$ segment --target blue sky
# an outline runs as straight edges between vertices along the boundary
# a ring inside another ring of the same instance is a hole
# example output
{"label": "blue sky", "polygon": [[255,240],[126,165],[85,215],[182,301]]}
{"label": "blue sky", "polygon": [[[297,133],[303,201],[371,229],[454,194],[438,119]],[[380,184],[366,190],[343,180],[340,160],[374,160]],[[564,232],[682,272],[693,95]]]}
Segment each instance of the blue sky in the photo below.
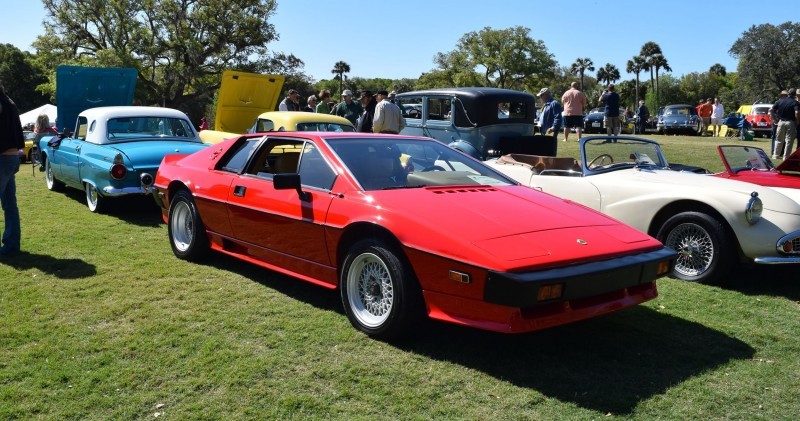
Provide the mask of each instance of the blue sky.
{"label": "blue sky", "polygon": [[[732,44],[751,26],[766,23],[779,24],[793,19],[787,9],[746,1],[702,1],[571,1],[507,0],[500,2],[488,0],[391,1],[361,0],[330,1],[316,0],[278,0],[278,9],[272,21],[281,39],[269,45],[272,50],[294,54],[305,62],[305,72],[316,80],[332,78],[331,70],[335,62],[343,60],[351,66],[350,77],[414,78],[434,68],[432,60],[436,53],[452,51],[463,34],[484,28],[503,29],[519,25],[529,28],[531,37],[542,41],[561,66],[569,66],[577,57],[590,57],[598,68],[606,63],[617,65],[626,80],[634,76],[625,74],[625,64],[648,41],[656,41],[662,48],[676,77],[695,71],[706,71],[712,64],[719,63],[734,72],[738,63],[727,53]],[[0,0],[0,7],[3,11],[0,42],[12,44],[23,50],[32,50],[30,45],[41,32],[45,11],[38,0]]]}

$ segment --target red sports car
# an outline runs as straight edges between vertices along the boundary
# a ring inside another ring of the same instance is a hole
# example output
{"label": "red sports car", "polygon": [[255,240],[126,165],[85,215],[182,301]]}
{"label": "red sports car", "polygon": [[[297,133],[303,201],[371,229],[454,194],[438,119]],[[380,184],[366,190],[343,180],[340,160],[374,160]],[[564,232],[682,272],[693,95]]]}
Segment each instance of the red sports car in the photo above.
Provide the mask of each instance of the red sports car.
{"label": "red sports car", "polygon": [[211,249],[327,288],[339,290],[347,317],[356,328],[372,336],[386,339],[407,332],[422,316],[499,332],[526,332],[585,319],[633,306],[658,296],[654,280],[670,271],[676,253],[647,235],[586,207],[522,186],[464,154],[429,138],[355,133],[277,132],[264,135],[244,135],[191,155],[166,156],[155,178],[156,198],[162,209],[174,255],[187,260],[201,259]]}
{"label": "red sports car", "polygon": [[757,147],[734,145],[720,145],[718,150],[727,171],[715,175],[719,177],[738,180],[775,188],[786,195],[800,201],[800,161],[800,149],[791,154],[787,159],[776,167],[763,149]]}
{"label": "red sports car", "polygon": [[762,137],[768,138],[771,137],[772,125],[770,114],[770,110],[773,104],[754,104],[751,108],[750,113],[745,118],[750,124],[754,132]]}

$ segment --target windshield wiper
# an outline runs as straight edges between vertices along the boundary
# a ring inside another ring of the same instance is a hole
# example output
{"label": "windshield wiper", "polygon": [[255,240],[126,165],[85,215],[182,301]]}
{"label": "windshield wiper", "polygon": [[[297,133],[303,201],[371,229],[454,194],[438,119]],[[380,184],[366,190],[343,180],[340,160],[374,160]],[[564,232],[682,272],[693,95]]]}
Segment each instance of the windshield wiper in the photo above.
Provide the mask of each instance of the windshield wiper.
{"label": "windshield wiper", "polygon": [[429,186],[424,184],[419,184],[421,185],[414,185],[394,186],[390,186],[382,188],[381,190],[385,190],[404,189],[423,188]]}

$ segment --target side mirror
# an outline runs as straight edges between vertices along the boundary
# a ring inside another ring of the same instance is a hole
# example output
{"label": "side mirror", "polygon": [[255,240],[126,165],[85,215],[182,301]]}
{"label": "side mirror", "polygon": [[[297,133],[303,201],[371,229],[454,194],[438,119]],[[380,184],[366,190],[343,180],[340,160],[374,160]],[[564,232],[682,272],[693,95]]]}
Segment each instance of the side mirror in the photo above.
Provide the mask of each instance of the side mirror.
{"label": "side mirror", "polygon": [[293,189],[297,191],[299,198],[303,201],[311,201],[311,197],[310,193],[302,191],[300,175],[296,173],[285,173],[281,174],[275,174],[273,177],[273,185],[276,190],[286,190]]}

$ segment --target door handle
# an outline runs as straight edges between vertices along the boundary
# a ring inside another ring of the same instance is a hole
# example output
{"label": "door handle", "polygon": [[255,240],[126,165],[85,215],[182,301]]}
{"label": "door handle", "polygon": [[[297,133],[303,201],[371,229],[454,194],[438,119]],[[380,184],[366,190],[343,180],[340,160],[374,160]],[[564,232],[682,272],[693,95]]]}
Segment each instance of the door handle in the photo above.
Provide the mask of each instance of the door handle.
{"label": "door handle", "polygon": [[81,147],[81,145],[77,145],[79,146],[76,146],[75,150],[77,151],[75,152],[80,151]]}
{"label": "door handle", "polygon": [[235,186],[234,189],[234,196],[242,197],[244,196],[246,191],[246,187],[244,186]]}

